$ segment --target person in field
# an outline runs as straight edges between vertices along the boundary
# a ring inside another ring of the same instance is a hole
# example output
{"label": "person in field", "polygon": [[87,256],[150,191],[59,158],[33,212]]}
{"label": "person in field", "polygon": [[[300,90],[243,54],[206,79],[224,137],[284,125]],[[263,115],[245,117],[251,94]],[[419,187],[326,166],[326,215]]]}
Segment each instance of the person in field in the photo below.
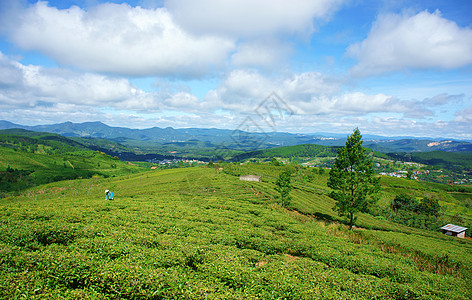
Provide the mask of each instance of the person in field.
{"label": "person in field", "polygon": [[107,200],[113,200],[114,198],[114,194],[110,191],[107,189],[106,191],[105,189],[106,199]]}

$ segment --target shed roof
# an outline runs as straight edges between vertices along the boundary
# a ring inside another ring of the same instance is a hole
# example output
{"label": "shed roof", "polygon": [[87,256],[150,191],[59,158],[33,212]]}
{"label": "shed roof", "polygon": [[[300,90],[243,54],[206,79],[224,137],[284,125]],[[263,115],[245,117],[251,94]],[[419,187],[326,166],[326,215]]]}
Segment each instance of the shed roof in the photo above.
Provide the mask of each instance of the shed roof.
{"label": "shed roof", "polygon": [[458,233],[462,232],[468,229],[468,228],[463,227],[452,224],[448,224],[440,228],[443,230],[445,230],[453,232]]}

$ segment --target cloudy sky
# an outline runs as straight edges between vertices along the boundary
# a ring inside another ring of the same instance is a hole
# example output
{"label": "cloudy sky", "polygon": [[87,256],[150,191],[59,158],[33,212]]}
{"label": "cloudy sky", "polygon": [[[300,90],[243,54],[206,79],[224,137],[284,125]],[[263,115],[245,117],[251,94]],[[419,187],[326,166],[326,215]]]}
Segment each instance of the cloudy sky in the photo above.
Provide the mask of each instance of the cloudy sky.
{"label": "cloudy sky", "polygon": [[265,131],[304,133],[325,132],[348,133],[358,126],[363,134],[423,136],[472,139],[472,1],[429,0],[425,1],[391,0],[146,0],[126,1],[74,0],[68,1],[0,0],[0,119],[26,125],[49,124],[70,121],[74,122],[101,121],[109,125],[136,128],[162,127],[249,128]]}

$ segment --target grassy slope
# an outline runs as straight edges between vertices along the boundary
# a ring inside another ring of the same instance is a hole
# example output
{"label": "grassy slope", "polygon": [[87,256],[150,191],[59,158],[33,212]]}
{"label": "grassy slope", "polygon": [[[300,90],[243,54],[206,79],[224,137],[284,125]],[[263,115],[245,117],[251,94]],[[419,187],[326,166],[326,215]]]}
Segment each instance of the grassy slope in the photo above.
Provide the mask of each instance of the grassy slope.
{"label": "grassy slope", "polygon": [[[22,297],[42,299],[69,298],[147,298],[212,299],[315,299],[470,299],[472,246],[470,242],[420,230],[382,231],[366,230],[350,232],[342,225],[320,222],[295,212],[281,209],[272,196],[273,185],[269,181],[254,183],[239,181],[237,177],[202,168],[187,168],[145,173],[114,178],[65,181],[37,187],[20,196],[0,200],[0,296],[5,299]],[[323,180],[322,176],[310,197],[297,189],[294,197],[299,206],[316,207],[326,200],[321,192]],[[117,195],[114,201],[105,202],[103,191],[108,187]],[[327,212],[328,204],[319,211]],[[385,223],[385,229],[393,225]]]}
{"label": "grassy slope", "polygon": [[53,155],[49,155],[33,153],[29,153],[8,148],[0,147],[0,170],[5,176],[7,167],[14,169],[25,170],[32,173],[28,175],[29,177],[20,182],[15,181],[9,182],[4,178],[0,183],[2,188],[0,190],[9,191],[21,189],[27,186],[31,186],[59,180],[80,178],[78,177],[88,178],[95,174],[108,176],[112,175],[127,174],[131,172],[140,172],[142,169],[120,161],[105,154],[93,151],[77,151]]}
{"label": "grassy slope", "polygon": [[[446,220],[450,220],[454,215],[464,219],[465,223],[472,224],[472,198],[470,193],[449,193],[447,185],[392,177],[381,176],[381,190],[378,203],[381,207],[388,207],[395,196],[401,193],[406,193],[418,198],[431,197],[438,199],[439,203],[443,208],[442,212]],[[339,220],[336,212],[331,209],[334,205],[334,200],[328,197],[330,190],[327,186],[328,172],[322,175],[315,175],[311,182],[301,175],[310,171],[304,171],[292,176],[292,181],[295,188],[291,193],[295,200],[293,204],[293,208],[303,213],[312,214],[329,219]],[[273,185],[279,173],[283,171],[285,167],[275,167],[265,164],[249,164],[244,166],[232,166],[233,170],[240,175],[244,175],[253,174],[262,175],[267,184],[262,184],[260,188],[271,195],[274,199],[278,195],[273,189]],[[397,224],[385,222],[380,223],[375,217],[365,214],[359,214],[359,224],[364,227],[392,230],[403,227]],[[412,231],[407,227],[405,227],[407,231]]]}

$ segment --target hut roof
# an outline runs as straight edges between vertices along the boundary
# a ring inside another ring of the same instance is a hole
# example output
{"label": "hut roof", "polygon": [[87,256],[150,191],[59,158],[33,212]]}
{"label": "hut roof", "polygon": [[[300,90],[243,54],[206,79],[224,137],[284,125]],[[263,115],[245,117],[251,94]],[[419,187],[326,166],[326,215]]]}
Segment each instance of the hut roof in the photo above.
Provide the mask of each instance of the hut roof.
{"label": "hut roof", "polygon": [[253,181],[261,181],[261,176],[253,175],[244,175],[239,177],[240,180]]}
{"label": "hut roof", "polygon": [[240,176],[240,178],[261,178],[261,176],[255,175],[242,175],[244,176]]}
{"label": "hut roof", "polygon": [[452,231],[450,232],[460,233],[468,229],[468,228],[463,227],[451,224],[448,224],[440,228],[443,230]]}

